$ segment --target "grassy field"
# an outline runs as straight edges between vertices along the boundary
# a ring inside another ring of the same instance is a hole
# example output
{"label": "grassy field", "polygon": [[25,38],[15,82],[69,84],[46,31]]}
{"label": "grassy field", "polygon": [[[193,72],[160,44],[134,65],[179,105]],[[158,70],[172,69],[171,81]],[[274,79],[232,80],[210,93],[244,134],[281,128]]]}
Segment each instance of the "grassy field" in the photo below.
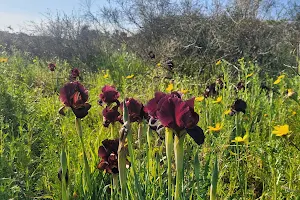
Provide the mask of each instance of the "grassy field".
{"label": "grassy field", "polygon": [[[98,105],[99,95],[104,85],[114,85],[120,93],[120,102],[126,97],[132,97],[145,104],[154,97],[156,91],[168,92],[173,91],[181,91],[184,100],[196,96],[195,110],[200,116],[198,126],[202,128],[206,137],[203,145],[197,145],[188,135],[184,139],[184,174],[181,199],[299,199],[300,195],[300,126],[300,111],[298,93],[300,93],[300,76],[292,76],[287,73],[278,74],[279,78],[264,75],[255,64],[241,59],[236,63],[219,62],[213,67],[215,72],[211,77],[187,77],[174,74],[171,86],[169,79],[162,79],[165,73],[161,66],[152,63],[146,66],[132,55],[124,54],[114,56],[107,65],[99,66],[99,71],[93,73],[82,70],[79,66],[71,66],[67,63],[57,60],[55,72],[50,71],[47,66],[47,62],[37,59],[31,60],[16,54],[0,64],[0,199],[61,199],[66,190],[67,199],[121,199],[120,185],[112,182],[119,177],[96,168],[99,162],[98,149],[104,139],[118,138],[121,123],[117,123],[106,128],[103,124],[102,107]],[[128,146],[130,154],[127,158],[131,164],[130,168],[125,170],[127,177],[125,199],[159,199],[164,200],[168,198],[168,192],[173,196],[175,192],[175,179],[176,171],[174,151],[171,152],[171,170],[168,172],[164,134],[162,139],[153,131],[148,131],[146,123],[133,123],[131,129],[133,140]],[[69,75],[72,67],[78,67],[82,78],[81,83],[88,89],[91,108],[88,115],[81,120],[84,151],[75,126],[75,116],[70,109],[64,117],[57,112],[62,105],[59,99],[59,89],[69,81]],[[214,97],[202,98],[207,85],[214,82],[220,75],[224,85]],[[66,153],[65,159],[68,172],[68,182],[65,190],[57,176],[61,165],[61,151]],[[247,104],[246,113],[239,112],[231,116],[228,111],[236,99],[243,99]],[[237,90],[236,85],[240,80],[244,80],[245,89]],[[168,189],[168,177],[171,173],[171,188]],[[88,171],[84,161],[85,155],[88,163]],[[204,78],[209,78],[209,82],[203,82]],[[138,138],[139,125],[141,133]],[[278,131],[278,126],[283,126]],[[131,142],[130,138],[126,141]]]}

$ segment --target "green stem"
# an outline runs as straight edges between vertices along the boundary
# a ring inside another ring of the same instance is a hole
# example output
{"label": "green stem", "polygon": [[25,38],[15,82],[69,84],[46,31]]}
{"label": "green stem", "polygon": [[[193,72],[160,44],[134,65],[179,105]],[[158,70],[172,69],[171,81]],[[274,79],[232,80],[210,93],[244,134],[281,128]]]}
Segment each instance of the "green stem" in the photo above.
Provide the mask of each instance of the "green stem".
{"label": "green stem", "polygon": [[116,196],[115,196],[118,192],[118,174],[112,174],[112,180],[113,184],[112,182],[113,185],[111,189],[111,197],[112,199],[116,199]]}
{"label": "green stem", "polygon": [[80,140],[83,152],[84,166],[84,177],[85,183],[84,183],[86,187],[86,191],[89,191],[90,185],[90,170],[89,165],[87,159],[85,148],[83,140],[83,137],[81,121],[79,118],[76,118],[75,123],[76,127]]}
{"label": "green stem", "polygon": [[[119,146],[118,155],[118,161],[119,177],[121,189],[122,200],[126,200],[126,150],[123,146]],[[121,143],[120,141],[120,145],[122,145]]]}
{"label": "green stem", "polygon": [[114,129],[115,123],[112,123],[111,126],[111,139],[114,139]]}
{"label": "green stem", "polygon": [[128,140],[128,148],[130,156],[131,166],[132,171],[133,171],[135,186],[137,190],[139,198],[137,199],[144,199],[142,195],[141,189],[139,183],[138,177],[136,173],[135,164],[134,152],[133,147],[133,138],[132,134],[130,130],[128,130],[127,138]]}
{"label": "green stem", "polygon": [[143,132],[143,123],[141,122],[142,123],[137,123],[139,124],[138,131],[138,144],[140,150],[141,147],[141,140]]}
{"label": "green stem", "polygon": [[217,155],[215,159],[214,168],[212,174],[211,184],[210,193],[210,200],[215,200],[216,198],[217,189],[218,175],[218,162]]}
{"label": "green stem", "polygon": [[182,199],[182,193],[183,175],[183,167],[184,149],[183,150],[184,139],[185,135],[183,135],[180,137],[179,138],[176,134],[175,136],[174,145],[175,156],[176,172],[176,179],[175,196],[175,200],[179,200]]}
{"label": "green stem", "polygon": [[62,186],[62,200],[68,200],[69,198],[68,194],[68,190],[67,186],[66,177],[65,179],[67,172],[67,158],[65,150],[63,149],[61,153],[61,164],[62,172],[61,176]]}
{"label": "green stem", "polygon": [[165,143],[166,147],[167,165],[168,167],[167,171],[168,175],[168,200],[171,200],[172,198],[172,173],[171,168],[172,162],[171,157],[173,146],[173,134],[172,130],[166,127],[165,130]]}

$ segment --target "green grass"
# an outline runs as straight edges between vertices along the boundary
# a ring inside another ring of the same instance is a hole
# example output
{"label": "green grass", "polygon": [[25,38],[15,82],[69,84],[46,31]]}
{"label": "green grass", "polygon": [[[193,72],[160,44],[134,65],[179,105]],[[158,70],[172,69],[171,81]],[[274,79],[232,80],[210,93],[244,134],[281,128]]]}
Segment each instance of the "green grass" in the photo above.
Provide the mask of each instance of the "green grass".
{"label": "green grass", "polygon": [[[114,84],[121,93],[121,99],[132,96],[145,104],[154,96],[154,91],[164,91],[170,81],[157,78],[161,71],[155,66],[147,66],[130,54],[114,55],[106,66],[99,66],[99,72],[92,73],[84,71],[82,83],[89,89],[89,102],[92,106],[87,117],[82,120],[84,142],[91,173],[91,185],[88,192],[83,191],[83,154],[79,138],[75,128],[75,117],[70,110],[65,117],[58,114],[58,110],[62,105],[59,101],[57,90],[68,81],[68,75],[73,66],[57,60],[57,70],[53,73],[48,70],[46,62],[39,60],[31,60],[17,54],[9,58],[8,63],[0,63],[0,199],[61,199],[61,183],[56,176],[60,166],[60,154],[63,148],[66,149],[69,180],[68,184],[70,199],[111,199],[112,176],[97,169],[98,159],[98,149],[103,140],[110,137],[110,128],[103,127],[102,108],[97,103],[99,93],[105,84]],[[218,95],[223,97],[221,104],[212,103],[216,98],[208,98],[201,102],[195,102],[195,109],[200,115],[199,125],[205,132],[206,138],[203,146],[197,146],[188,135],[185,139],[184,150],[184,199],[209,199],[211,179],[217,155],[218,174],[216,199],[295,199],[300,196],[300,173],[299,140],[300,106],[294,99],[285,97],[285,91],[289,88],[300,94],[299,76],[292,77],[287,74],[278,85],[272,85],[276,78],[270,78],[260,72],[259,67],[251,63],[245,64],[242,60],[234,66],[224,61],[221,65],[214,66],[216,73],[210,80],[214,81],[217,76],[223,74],[225,86]],[[166,199],[168,195],[167,174],[167,162],[164,143],[154,132],[150,133],[151,141],[147,141],[145,130],[139,146],[134,142],[135,167],[140,186],[145,199]],[[201,96],[207,83],[203,82],[201,77],[194,78],[181,76],[174,74],[174,90],[188,89],[188,93],[184,95],[184,99]],[[245,114],[240,113],[234,116],[224,115],[236,97],[246,100],[248,106]],[[288,124],[292,133],[287,137],[278,137],[271,133],[274,126]],[[128,198],[137,197],[137,191],[133,173],[128,173],[127,192]],[[231,143],[235,136],[243,136],[249,134],[249,145]],[[236,93],[233,86],[240,80],[246,80],[247,88],[243,91]],[[263,92],[260,87],[262,81],[277,90],[280,94]],[[220,122],[223,126],[220,132],[208,132],[208,126],[214,126]],[[138,125],[134,123],[132,127],[133,141],[137,140]],[[172,162],[173,181],[175,185],[174,152]],[[106,71],[108,69],[109,78],[102,78]],[[131,79],[124,78],[132,74],[136,75]],[[120,127],[119,123],[115,129],[117,135]],[[120,193],[114,195],[116,199],[120,199]],[[253,71],[253,76],[246,78]],[[150,144],[153,151],[148,151]]]}

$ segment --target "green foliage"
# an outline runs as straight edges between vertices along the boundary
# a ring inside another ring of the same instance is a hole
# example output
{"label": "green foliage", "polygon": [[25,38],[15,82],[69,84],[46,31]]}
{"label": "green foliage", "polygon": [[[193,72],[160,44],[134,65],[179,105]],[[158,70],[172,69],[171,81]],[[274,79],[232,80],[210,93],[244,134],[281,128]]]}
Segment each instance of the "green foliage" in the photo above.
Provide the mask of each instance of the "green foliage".
{"label": "green foliage", "polygon": [[[120,55],[115,54],[107,64],[98,66],[99,71],[93,73],[86,71],[82,72],[83,83],[89,90],[89,102],[92,106],[87,117],[82,120],[82,137],[90,170],[90,193],[84,192],[84,153],[81,147],[81,142],[76,131],[72,112],[68,111],[65,118],[57,113],[61,105],[58,98],[58,89],[68,80],[71,67],[68,63],[57,61],[57,70],[53,73],[49,71],[45,62],[41,60],[32,61],[20,55],[9,57],[8,63],[0,63],[0,152],[0,199],[31,199],[35,198],[48,199],[61,199],[61,182],[56,178],[60,165],[60,153],[65,147],[67,166],[69,175],[68,188],[71,199],[111,199],[112,176],[97,169],[98,159],[98,149],[103,140],[110,137],[110,129],[102,126],[102,108],[97,103],[99,93],[105,84],[114,84],[121,93],[121,100],[125,97],[135,97],[145,104],[153,96],[155,91],[164,91],[170,81],[155,77],[159,70],[157,66],[146,66],[128,52]],[[299,76],[293,77],[287,74],[278,85],[272,84],[277,78],[261,77],[259,67],[252,63],[245,64],[241,59],[238,64],[233,65],[224,61],[218,66],[213,66],[218,73],[215,78],[222,73],[225,86],[218,95],[223,97],[221,103],[212,103],[216,98],[208,98],[195,103],[196,112],[200,115],[199,125],[205,131],[206,139],[204,144],[199,147],[187,135],[184,145],[184,171],[183,188],[184,199],[208,199],[214,166],[216,162],[213,158],[218,155],[218,175],[216,199],[254,199],[260,197],[264,199],[294,199],[300,195],[299,150],[299,131],[300,110],[298,102],[286,96],[286,90],[290,88],[295,92],[300,93]],[[135,160],[135,174],[127,173],[128,198],[137,195],[136,184],[137,179],[145,199],[166,199],[168,195],[168,184],[167,163],[164,144],[153,131],[147,138],[144,130],[140,144],[132,143]],[[175,75],[174,74],[174,90],[188,89],[183,98],[202,96],[206,83],[192,77]],[[239,113],[234,117],[224,114],[236,98],[243,98],[248,106],[245,114]],[[286,137],[276,137],[272,132],[274,126],[288,124],[292,132]],[[249,144],[231,142],[232,138],[249,133]],[[207,131],[207,126],[213,126],[217,123],[222,123],[222,129],[218,132]],[[236,93],[235,86],[240,80],[244,80],[246,88]],[[138,125],[132,124],[133,141],[137,140]],[[260,88],[262,82],[278,92],[268,92]],[[103,69],[108,70],[109,77],[104,78],[105,73]],[[133,78],[127,80],[126,76],[134,74]],[[117,123],[115,132],[121,127]]]}

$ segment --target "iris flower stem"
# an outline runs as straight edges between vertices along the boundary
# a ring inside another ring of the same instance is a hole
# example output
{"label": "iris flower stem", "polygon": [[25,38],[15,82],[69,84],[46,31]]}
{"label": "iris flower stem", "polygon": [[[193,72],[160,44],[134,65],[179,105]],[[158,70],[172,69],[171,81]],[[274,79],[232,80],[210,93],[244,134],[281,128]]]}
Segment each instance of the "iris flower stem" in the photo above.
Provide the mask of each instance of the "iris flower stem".
{"label": "iris flower stem", "polygon": [[168,178],[168,200],[172,200],[172,173],[171,168],[172,162],[171,157],[173,146],[173,133],[171,129],[167,128],[165,128],[165,140],[166,150],[167,162],[168,170],[167,168]]}
{"label": "iris flower stem", "polygon": [[141,147],[141,140],[143,132],[143,123],[141,122],[139,123],[138,124],[138,142],[139,150]]}
{"label": "iris flower stem", "polygon": [[128,130],[127,138],[128,140],[128,148],[130,156],[131,164],[131,166],[133,173],[134,178],[135,186],[137,190],[139,198],[137,199],[144,199],[142,195],[142,194],[139,182],[138,177],[136,173],[135,164],[134,152],[133,147],[133,138],[132,134],[130,130]]}
{"label": "iris flower stem", "polygon": [[183,147],[185,134],[184,136],[183,134],[180,138],[176,135],[175,135],[174,144],[175,159],[176,169],[176,179],[175,196],[175,200],[178,200],[182,199],[182,191],[183,177],[184,179],[183,172],[183,165],[184,151]]}
{"label": "iris flower stem", "polygon": [[61,153],[61,163],[62,173],[61,177],[62,185],[62,200],[68,200],[69,198],[67,184],[66,180],[67,166],[67,158],[66,153],[64,148]]}
{"label": "iris flower stem", "polygon": [[114,134],[115,126],[114,128],[115,124],[113,122],[111,125],[111,137],[110,135],[111,139],[114,139]]}
{"label": "iris flower stem", "polygon": [[119,177],[121,189],[122,200],[126,200],[126,150],[123,146],[119,146],[118,155],[118,161]]}
{"label": "iris flower stem", "polygon": [[81,121],[79,118],[76,118],[75,123],[76,127],[80,140],[83,152],[84,166],[84,177],[86,189],[86,191],[89,191],[90,185],[90,170],[89,165],[87,159],[85,148],[83,140],[83,135]]}
{"label": "iris flower stem", "polygon": [[111,197],[112,199],[116,199],[116,196],[115,196],[118,192],[118,175],[116,174],[112,174],[112,183],[113,185],[111,189]]}
{"label": "iris flower stem", "polygon": [[152,172],[152,168],[153,164],[152,159],[152,151],[151,138],[152,140],[151,134],[151,130],[149,125],[148,127],[146,126],[145,121],[143,123],[144,127],[143,125],[144,129],[146,127],[147,127],[147,128],[146,133],[147,141],[147,163],[148,175]]}

